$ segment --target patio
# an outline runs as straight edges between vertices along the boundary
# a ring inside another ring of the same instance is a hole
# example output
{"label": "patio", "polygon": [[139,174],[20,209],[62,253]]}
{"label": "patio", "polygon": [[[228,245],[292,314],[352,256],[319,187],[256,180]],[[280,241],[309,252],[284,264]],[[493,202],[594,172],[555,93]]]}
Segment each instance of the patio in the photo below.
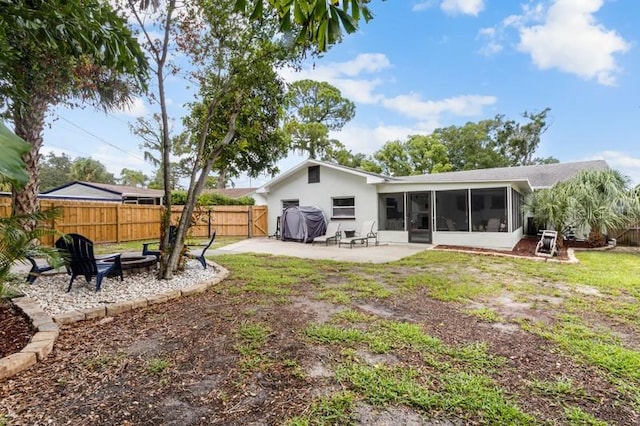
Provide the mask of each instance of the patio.
{"label": "patio", "polygon": [[372,263],[385,263],[398,260],[432,248],[434,246],[422,244],[388,244],[382,243],[378,246],[372,245],[366,246],[357,244],[351,249],[347,247],[337,247],[334,243],[327,246],[323,244],[308,244],[265,238],[254,238],[244,240],[210,251],[208,255],[217,255],[247,253],[258,253],[312,259],[324,259],[342,261]]}

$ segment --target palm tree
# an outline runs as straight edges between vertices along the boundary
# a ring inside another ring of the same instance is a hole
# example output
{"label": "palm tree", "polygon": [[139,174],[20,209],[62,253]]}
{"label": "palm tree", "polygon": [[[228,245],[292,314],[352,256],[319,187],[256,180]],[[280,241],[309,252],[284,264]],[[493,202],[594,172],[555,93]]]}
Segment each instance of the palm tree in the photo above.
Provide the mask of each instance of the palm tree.
{"label": "palm tree", "polygon": [[572,202],[571,195],[567,183],[561,182],[551,188],[539,190],[532,193],[525,197],[523,205],[523,209],[533,216],[533,219],[537,226],[545,228],[551,227],[558,232],[558,246],[563,247],[563,232],[571,222],[572,216]]}
{"label": "palm tree", "polygon": [[616,170],[587,170],[581,172],[568,183],[573,201],[573,213],[575,225],[580,226],[589,226],[590,230],[588,239],[591,246],[604,246],[606,242],[605,234],[615,230],[620,230],[629,225],[632,220],[633,210],[633,198],[629,189],[629,178]]}

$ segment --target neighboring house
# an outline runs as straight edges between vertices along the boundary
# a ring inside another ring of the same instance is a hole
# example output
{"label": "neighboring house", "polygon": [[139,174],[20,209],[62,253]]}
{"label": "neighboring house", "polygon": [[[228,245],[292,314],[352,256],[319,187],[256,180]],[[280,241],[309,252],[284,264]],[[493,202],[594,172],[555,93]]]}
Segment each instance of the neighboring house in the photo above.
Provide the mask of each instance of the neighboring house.
{"label": "neighboring house", "polygon": [[222,195],[234,199],[238,199],[245,196],[250,197],[254,199],[256,205],[266,205],[266,198],[261,194],[256,194],[257,188],[225,188],[223,189],[207,189],[202,192],[204,193],[214,193]]}
{"label": "neighboring house", "polygon": [[316,160],[306,160],[260,187],[256,192],[265,196],[268,205],[269,229],[273,230],[283,209],[291,205],[315,205],[323,210],[328,220],[341,222],[342,228],[358,230],[362,221],[375,220],[380,242],[421,243],[511,249],[524,236],[526,223],[521,207],[525,195],[537,189],[546,188],[575,176],[581,170],[604,170],[609,168],[604,160],[464,171],[401,177],[389,177]]}
{"label": "neighboring house", "polygon": [[158,190],[118,185],[98,183],[75,181],[39,194],[37,198],[44,199],[60,199],[73,200],[96,201],[116,202],[128,204],[142,204],[163,205],[164,191]]}

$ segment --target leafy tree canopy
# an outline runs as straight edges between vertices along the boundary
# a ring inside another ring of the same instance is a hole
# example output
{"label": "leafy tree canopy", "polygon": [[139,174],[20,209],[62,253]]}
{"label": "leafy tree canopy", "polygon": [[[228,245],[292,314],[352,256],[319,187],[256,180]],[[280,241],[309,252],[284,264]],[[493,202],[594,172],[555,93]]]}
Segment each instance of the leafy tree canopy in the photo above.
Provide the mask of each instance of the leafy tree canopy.
{"label": "leafy tree canopy", "polygon": [[293,149],[302,152],[307,152],[310,158],[321,158],[330,150],[333,142],[329,137],[329,130],[339,130],[355,116],[355,106],[353,102],[343,97],[338,89],[328,83],[309,80],[300,80],[290,84],[285,103],[287,111],[287,116],[284,128],[291,138]]}
{"label": "leafy tree canopy", "polygon": [[97,160],[91,158],[79,157],[73,163],[71,169],[71,176],[73,180],[84,181],[97,183],[116,184],[114,174],[108,172],[105,166]]}

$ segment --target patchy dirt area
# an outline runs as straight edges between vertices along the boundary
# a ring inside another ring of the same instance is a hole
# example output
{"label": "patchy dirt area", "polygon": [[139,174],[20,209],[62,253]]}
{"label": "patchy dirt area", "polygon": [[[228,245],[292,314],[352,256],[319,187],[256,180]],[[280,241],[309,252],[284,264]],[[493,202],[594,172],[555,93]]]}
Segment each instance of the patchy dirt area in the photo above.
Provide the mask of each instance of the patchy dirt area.
{"label": "patchy dirt area", "polygon": [[[305,281],[286,287],[291,293],[246,291],[246,280],[233,276],[207,293],[93,322],[80,323],[63,328],[53,353],[45,361],[0,384],[0,412],[10,425],[62,424],[123,425],[273,425],[310,412],[316,398],[350,388],[351,384],[336,378],[336,366],[345,349],[338,346],[311,342],[304,335],[309,325],[326,323],[335,314],[349,309],[390,321],[414,324],[452,348],[481,343],[491,355],[504,360],[500,368],[486,372],[509,400],[545,424],[568,424],[564,405],[568,403],[610,424],[631,425],[640,422],[632,400],[609,381],[602,371],[563,354],[556,345],[509,322],[485,322],[467,313],[468,305],[433,300],[424,288],[380,298],[360,294],[348,303],[338,303],[319,297],[324,281],[338,287],[340,273],[371,277],[371,266],[314,263],[322,279]],[[478,413],[427,411],[408,405],[381,404],[361,396],[350,424],[377,425],[404,424],[442,425],[485,424]],[[384,355],[360,346],[349,356],[371,366],[403,365],[428,374],[426,360],[407,347]],[[553,381],[565,379],[578,391],[560,396],[532,391],[531,383]],[[261,324],[267,329],[266,344],[257,349],[246,343],[240,330],[251,324]],[[377,280],[389,287],[392,277],[407,276],[412,268],[389,265]],[[533,318],[552,317],[554,305],[547,302],[544,307],[518,306]],[[269,257],[256,257],[251,261],[269,264]]]}

